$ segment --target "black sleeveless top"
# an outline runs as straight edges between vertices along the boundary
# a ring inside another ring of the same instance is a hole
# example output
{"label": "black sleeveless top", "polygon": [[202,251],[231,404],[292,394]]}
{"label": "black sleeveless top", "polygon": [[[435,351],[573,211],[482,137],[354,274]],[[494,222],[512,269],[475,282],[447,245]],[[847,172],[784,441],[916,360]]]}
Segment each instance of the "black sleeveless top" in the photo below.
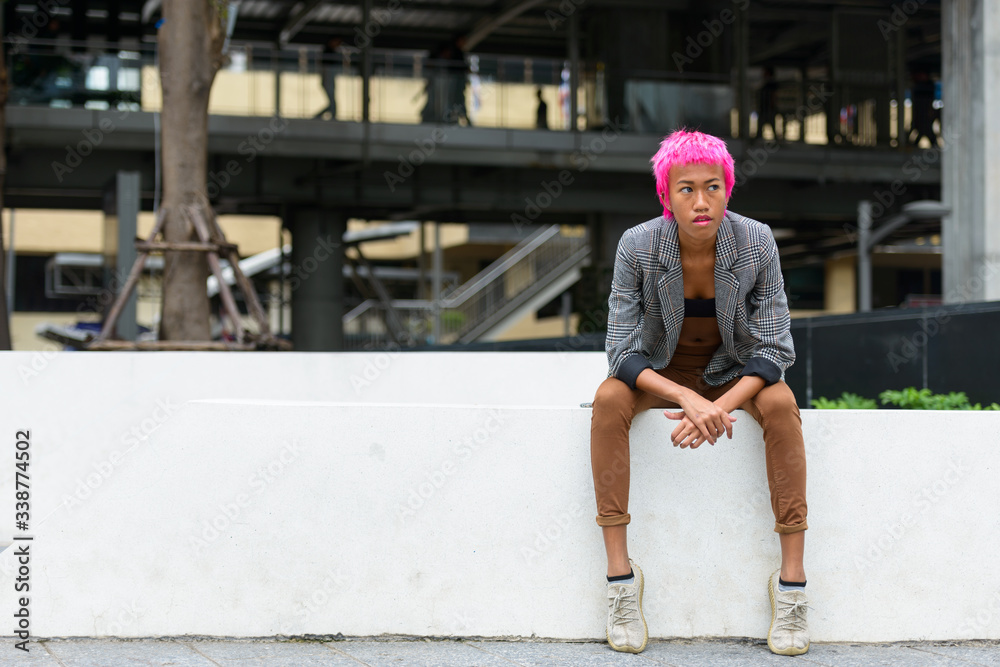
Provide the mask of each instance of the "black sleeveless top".
{"label": "black sleeveless top", "polygon": [[685,317],[716,317],[715,298],[705,299],[694,299],[684,298],[684,313]]}

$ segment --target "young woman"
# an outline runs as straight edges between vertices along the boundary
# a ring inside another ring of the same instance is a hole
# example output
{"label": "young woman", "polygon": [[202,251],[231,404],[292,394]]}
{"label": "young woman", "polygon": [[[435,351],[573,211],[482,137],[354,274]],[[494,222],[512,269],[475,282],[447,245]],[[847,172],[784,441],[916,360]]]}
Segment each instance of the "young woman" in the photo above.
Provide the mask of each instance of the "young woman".
{"label": "young woman", "polygon": [[628,556],[629,430],[635,414],[650,408],[681,408],[662,413],[675,424],[670,437],[674,446],[693,449],[731,434],[736,418],[729,413],[741,407],[762,426],[771,503],[782,554],[781,568],[767,580],[773,615],[767,643],[772,652],[795,656],[809,650],[803,557],[806,522],[806,465],[799,413],[792,393],[782,378],[794,359],[789,316],[777,249],[769,227],[726,210],[734,183],[734,162],[721,138],[680,130],[666,138],[651,162],[664,215],[627,230],[618,244],[610,299],[606,347],[609,360],[609,376],[598,388],[593,404],[591,440],[592,467],[598,511],[597,523],[602,527],[608,562],[608,642],[616,651],[641,652],[649,639],[642,609],[643,573]]}

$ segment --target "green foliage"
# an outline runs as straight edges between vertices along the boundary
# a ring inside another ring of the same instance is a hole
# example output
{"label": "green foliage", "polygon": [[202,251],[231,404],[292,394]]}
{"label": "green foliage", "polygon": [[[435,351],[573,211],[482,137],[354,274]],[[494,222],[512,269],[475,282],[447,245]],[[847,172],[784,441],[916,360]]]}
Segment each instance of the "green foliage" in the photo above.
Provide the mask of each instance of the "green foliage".
{"label": "green foliage", "polygon": [[839,398],[832,400],[822,397],[811,401],[812,407],[818,409],[877,409],[877,402],[873,399],[866,398],[850,392],[844,392]]}
{"label": "green foliage", "polygon": [[465,316],[463,312],[456,310],[445,310],[441,312],[441,318],[442,328],[448,331],[454,331],[460,329],[465,323]]}
{"label": "green foliage", "polygon": [[967,395],[963,392],[950,392],[946,394],[933,394],[930,389],[926,388],[918,390],[914,387],[909,387],[902,390],[887,390],[880,393],[879,397],[883,405],[894,405],[903,409],[948,410],[1000,410],[1000,405],[994,403],[984,408],[980,403],[970,404]]}
{"label": "green foliage", "polygon": [[[995,402],[985,407],[979,403],[971,404],[964,392],[952,392],[945,394],[934,394],[927,388],[917,390],[914,386],[899,390],[885,390],[878,395],[882,405],[893,405],[902,409],[941,410],[1000,410],[1000,404]],[[878,403],[873,399],[869,399],[845,391],[839,398],[833,400],[822,397],[810,401],[814,409],[877,409]]]}

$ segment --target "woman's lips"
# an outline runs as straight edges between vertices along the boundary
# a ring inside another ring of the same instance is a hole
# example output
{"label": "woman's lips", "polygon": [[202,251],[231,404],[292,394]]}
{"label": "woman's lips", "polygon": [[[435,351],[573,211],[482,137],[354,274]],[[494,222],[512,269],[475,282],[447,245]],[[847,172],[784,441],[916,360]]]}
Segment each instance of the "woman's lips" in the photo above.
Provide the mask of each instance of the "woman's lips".
{"label": "woman's lips", "polygon": [[694,224],[701,226],[706,226],[712,222],[711,217],[707,216],[699,216],[694,219]]}

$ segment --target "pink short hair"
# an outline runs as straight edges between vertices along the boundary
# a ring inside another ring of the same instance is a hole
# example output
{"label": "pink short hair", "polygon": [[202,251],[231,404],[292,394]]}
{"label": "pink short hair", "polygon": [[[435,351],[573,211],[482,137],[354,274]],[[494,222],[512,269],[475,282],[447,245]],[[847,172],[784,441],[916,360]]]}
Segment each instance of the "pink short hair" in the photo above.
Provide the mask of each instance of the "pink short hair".
{"label": "pink short hair", "polygon": [[[730,196],[735,183],[735,172],[734,161],[724,141],[717,137],[699,132],[679,129],[664,138],[657,153],[651,159],[652,169],[656,182],[657,195],[665,194],[666,204],[669,204],[669,173],[672,166],[683,166],[694,163],[723,166],[727,201]],[[664,215],[669,221],[673,216],[664,204]]]}

